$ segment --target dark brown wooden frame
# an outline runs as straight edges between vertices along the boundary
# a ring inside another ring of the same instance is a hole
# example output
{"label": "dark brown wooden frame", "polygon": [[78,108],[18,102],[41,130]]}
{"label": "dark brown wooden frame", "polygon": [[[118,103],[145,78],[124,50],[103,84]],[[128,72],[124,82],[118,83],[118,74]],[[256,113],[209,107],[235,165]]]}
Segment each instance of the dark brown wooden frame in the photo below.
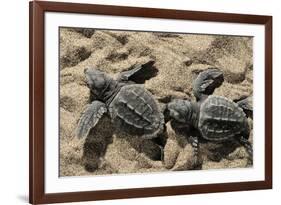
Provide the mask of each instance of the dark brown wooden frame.
{"label": "dark brown wooden frame", "polygon": [[[30,47],[30,71],[29,75],[30,79],[30,109],[29,113],[30,119],[30,148],[29,153],[30,157],[29,174],[29,201],[34,204],[45,203],[66,202],[96,200],[145,197],[203,193],[264,189],[272,189],[272,16],[248,15],[204,12],[176,10],[145,8],[110,6],[86,4],[82,4],[34,1],[29,4],[30,33],[29,37]],[[44,13],[48,11],[53,12],[86,13],[87,14],[98,14],[120,16],[145,17],[172,19],[194,20],[216,22],[259,24],[265,26],[265,181],[242,182],[214,184],[159,187],[130,189],[80,192],[62,193],[46,194],[44,190],[44,100],[45,96],[44,91]]]}

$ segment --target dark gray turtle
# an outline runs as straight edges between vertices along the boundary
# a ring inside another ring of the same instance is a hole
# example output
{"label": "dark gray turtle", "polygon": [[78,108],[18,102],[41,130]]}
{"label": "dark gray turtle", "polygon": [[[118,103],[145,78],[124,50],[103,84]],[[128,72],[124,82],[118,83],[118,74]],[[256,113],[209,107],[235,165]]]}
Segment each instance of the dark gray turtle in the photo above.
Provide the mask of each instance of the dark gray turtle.
{"label": "dark gray turtle", "polygon": [[198,136],[201,136],[203,139],[216,142],[222,142],[229,140],[237,139],[238,142],[245,147],[249,155],[249,160],[252,164],[252,147],[248,140],[250,132],[247,118],[242,108],[247,109],[252,109],[249,103],[249,100],[245,100],[236,103],[229,99],[219,96],[211,95],[217,87],[218,87],[224,82],[223,74],[220,70],[213,68],[214,69],[209,69],[200,73],[193,84],[193,92],[198,102],[192,102],[185,100],[174,100],[168,104],[168,113],[172,120],[179,124],[188,125],[191,136],[190,139],[195,151],[195,158],[198,162]]}
{"label": "dark gray turtle", "polygon": [[139,84],[152,77],[155,76],[157,69],[153,67],[154,61],[151,60],[143,64],[136,65],[130,70],[122,72],[118,75],[117,79],[113,79],[104,72],[97,69],[85,69],[84,71],[86,78],[87,86],[89,87],[91,95],[91,104],[89,104],[81,115],[76,132],[78,137],[86,137],[91,129],[96,125],[101,117],[106,114],[110,117],[113,125],[120,131],[133,135],[141,136],[149,139],[157,137],[164,129],[164,117],[151,93],[144,88],[144,86]]}

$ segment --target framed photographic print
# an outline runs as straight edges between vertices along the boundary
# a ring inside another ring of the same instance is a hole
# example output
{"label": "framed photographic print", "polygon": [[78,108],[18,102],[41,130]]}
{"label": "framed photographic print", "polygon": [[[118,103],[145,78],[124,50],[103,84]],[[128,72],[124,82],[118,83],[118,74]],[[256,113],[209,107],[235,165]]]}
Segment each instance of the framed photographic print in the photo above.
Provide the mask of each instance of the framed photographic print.
{"label": "framed photographic print", "polygon": [[272,16],[267,16],[161,9],[112,6],[55,2],[32,1],[30,7],[30,203],[48,203],[158,196],[264,189],[271,189],[272,183]]}

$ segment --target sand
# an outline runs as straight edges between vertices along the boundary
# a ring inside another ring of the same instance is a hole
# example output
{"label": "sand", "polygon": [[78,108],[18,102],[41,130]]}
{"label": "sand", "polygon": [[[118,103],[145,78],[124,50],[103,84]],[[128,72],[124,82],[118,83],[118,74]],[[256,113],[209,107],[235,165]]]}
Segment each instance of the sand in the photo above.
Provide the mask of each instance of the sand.
{"label": "sand", "polygon": [[[89,91],[86,86],[83,72],[84,68],[98,68],[113,76],[117,73],[127,69],[136,63],[141,63],[153,58],[156,62],[155,66],[159,71],[157,76],[147,81],[144,86],[160,101],[164,101],[177,98],[195,100],[192,91],[192,82],[199,72],[214,66],[222,70],[226,79],[221,87],[215,90],[215,94],[236,100],[252,94],[253,69],[252,62],[252,38],[248,37],[221,36],[215,35],[173,34],[165,33],[117,31],[84,29],[60,28],[60,35],[60,165],[60,176],[98,175],[124,173],[135,173],[169,171],[182,171],[194,169],[192,158],[193,150],[183,135],[176,133],[167,122],[167,141],[164,151],[163,164],[159,159],[160,148],[150,141],[131,136],[125,136],[119,133],[115,133],[109,119],[103,118],[87,139],[76,139],[75,130],[81,112],[89,101]],[[201,142],[200,147],[200,157],[203,166],[198,169],[210,169],[247,167],[247,155],[244,148],[233,142],[221,143]],[[249,123],[252,129],[252,120],[249,118]],[[252,142],[252,132],[249,140]]]}

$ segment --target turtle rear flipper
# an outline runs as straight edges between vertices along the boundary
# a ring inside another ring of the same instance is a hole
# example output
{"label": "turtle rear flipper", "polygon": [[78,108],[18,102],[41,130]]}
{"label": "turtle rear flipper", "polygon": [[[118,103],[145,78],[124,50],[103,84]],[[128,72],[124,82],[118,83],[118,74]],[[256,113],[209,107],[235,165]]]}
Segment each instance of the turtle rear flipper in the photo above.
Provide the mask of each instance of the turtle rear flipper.
{"label": "turtle rear flipper", "polygon": [[193,93],[197,100],[200,100],[205,96],[211,95],[217,87],[218,87],[223,83],[224,79],[223,74],[219,69],[215,68],[210,68],[212,69],[208,69],[200,73],[195,80],[193,84]]}
{"label": "turtle rear flipper", "polygon": [[191,136],[190,135],[189,140],[193,149],[193,167],[194,165],[193,169],[201,169],[202,167],[202,160],[199,155],[199,146],[198,137],[196,136]]}
{"label": "turtle rear flipper", "polygon": [[245,147],[246,151],[248,154],[248,160],[249,158],[248,164],[251,165],[253,164],[253,150],[252,146],[248,140],[244,137],[240,137],[239,142],[241,145]]}
{"label": "turtle rear flipper", "polygon": [[89,105],[88,105],[86,109],[83,111],[79,120],[77,129],[76,130],[76,134],[78,138],[86,137],[91,129],[92,128],[97,124],[99,120],[103,115],[103,114],[107,112],[107,109],[105,104],[99,101],[94,101]]}
{"label": "turtle rear flipper", "polygon": [[145,63],[141,64],[137,64],[135,65],[130,69],[126,71],[121,72],[119,75],[117,79],[119,81],[132,81],[139,84],[143,84],[146,80],[148,80],[153,77],[155,77],[158,71],[159,70],[154,67],[153,66],[155,62],[154,60],[150,60]]}
{"label": "turtle rear flipper", "polygon": [[239,107],[241,107],[247,116],[247,117],[251,117],[252,119],[253,113],[253,103],[252,96],[251,96],[244,98],[237,101],[235,102],[237,103]]}

